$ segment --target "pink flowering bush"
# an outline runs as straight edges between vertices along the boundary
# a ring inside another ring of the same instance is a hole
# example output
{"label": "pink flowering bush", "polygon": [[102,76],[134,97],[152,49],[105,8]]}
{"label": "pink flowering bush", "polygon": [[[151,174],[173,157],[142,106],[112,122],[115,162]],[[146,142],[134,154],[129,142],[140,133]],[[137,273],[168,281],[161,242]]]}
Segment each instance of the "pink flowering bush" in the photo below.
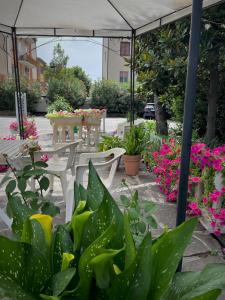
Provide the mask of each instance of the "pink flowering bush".
{"label": "pink flowering bush", "polygon": [[[36,124],[34,120],[29,120],[26,118],[23,119],[24,133],[24,138],[26,139],[32,136],[32,137],[36,137],[38,136],[37,132],[37,128]],[[15,121],[11,123],[9,127],[12,132],[19,133],[19,125],[17,121]]]}
{"label": "pink flowering bush", "polygon": [[[220,192],[216,189],[214,181],[215,175],[219,172],[225,173],[224,169],[225,163],[225,145],[220,146],[211,150],[205,143],[197,143],[192,145],[191,150],[190,173],[188,185],[188,195],[189,203],[187,209],[188,215],[196,216],[207,215],[208,220],[214,234],[219,235],[223,227],[225,228],[225,185]],[[174,138],[169,140],[164,141],[159,150],[152,153],[152,155],[155,165],[153,171],[156,176],[156,181],[159,185],[160,189],[165,195],[167,201],[174,202],[177,200],[180,169],[181,147]],[[201,193],[197,192],[200,187]]]}

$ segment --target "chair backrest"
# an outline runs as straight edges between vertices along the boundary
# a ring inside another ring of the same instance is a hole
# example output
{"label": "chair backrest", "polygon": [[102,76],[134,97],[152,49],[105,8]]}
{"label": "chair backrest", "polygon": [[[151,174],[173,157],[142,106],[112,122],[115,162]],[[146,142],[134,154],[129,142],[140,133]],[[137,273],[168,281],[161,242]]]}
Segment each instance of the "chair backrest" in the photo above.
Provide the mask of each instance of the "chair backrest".
{"label": "chair backrest", "polygon": [[[118,165],[119,162],[122,155],[125,154],[125,149],[121,148],[114,148],[112,149],[104,152],[92,154],[90,156],[88,160],[88,154],[85,155],[85,159],[81,159],[79,163],[84,163],[82,164],[77,166],[76,169],[76,181],[79,183],[84,184],[84,174],[88,169],[88,161],[91,159],[97,171],[104,170],[108,167],[109,168],[109,172],[107,178],[103,178],[102,180],[106,187],[110,188],[113,182]],[[106,160],[102,161],[104,158]],[[97,162],[95,162],[96,160],[97,158]],[[101,159],[100,163],[99,159]],[[99,174],[100,176],[101,178],[101,174]],[[112,158],[109,157],[112,156]]]}

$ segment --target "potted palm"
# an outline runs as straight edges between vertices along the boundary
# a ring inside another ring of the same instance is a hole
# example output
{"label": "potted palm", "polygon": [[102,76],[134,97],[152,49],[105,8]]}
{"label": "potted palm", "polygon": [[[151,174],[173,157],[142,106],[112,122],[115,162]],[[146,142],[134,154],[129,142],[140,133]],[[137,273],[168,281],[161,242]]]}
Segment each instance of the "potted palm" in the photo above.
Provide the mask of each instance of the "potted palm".
{"label": "potted palm", "polygon": [[143,126],[132,126],[130,130],[125,136],[124,143],[124,147],[126,150],[126,154],[123,156],[124,160],[125,167],[125,171],[127,175],[134,176],[138,174],[139,170],[140,162],[141,158],[141,154],[144,149],[145,141],[144,143],[145,139],[144,138],[145,134]]}

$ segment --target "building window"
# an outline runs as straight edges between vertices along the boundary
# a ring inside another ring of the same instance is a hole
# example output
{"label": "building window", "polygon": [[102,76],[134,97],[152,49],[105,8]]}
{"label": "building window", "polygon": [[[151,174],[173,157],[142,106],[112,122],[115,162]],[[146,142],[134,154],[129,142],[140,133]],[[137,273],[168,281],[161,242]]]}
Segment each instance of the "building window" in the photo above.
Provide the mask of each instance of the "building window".
{"label": "building window", "polygon": [[120,42],[120,56],[130,56],[130,42]]}
{"label": "building window", "polygon": [[120,71],[120,82],[123,83],[127,83],[128,81],[128,71]]}

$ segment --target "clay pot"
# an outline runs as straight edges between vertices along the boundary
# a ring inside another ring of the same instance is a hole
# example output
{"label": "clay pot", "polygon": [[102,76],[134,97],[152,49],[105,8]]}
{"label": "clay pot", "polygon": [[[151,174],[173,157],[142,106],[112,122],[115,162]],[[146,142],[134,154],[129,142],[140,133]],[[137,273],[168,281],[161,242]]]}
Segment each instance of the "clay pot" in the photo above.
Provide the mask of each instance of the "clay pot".
{"label": "clay pot", "polygon": [[125,173],[130,176],[134,176],[138,174],[139,173],[139,169],[140,165],[141,155],[125,155],[123,156],[125,167]]}

